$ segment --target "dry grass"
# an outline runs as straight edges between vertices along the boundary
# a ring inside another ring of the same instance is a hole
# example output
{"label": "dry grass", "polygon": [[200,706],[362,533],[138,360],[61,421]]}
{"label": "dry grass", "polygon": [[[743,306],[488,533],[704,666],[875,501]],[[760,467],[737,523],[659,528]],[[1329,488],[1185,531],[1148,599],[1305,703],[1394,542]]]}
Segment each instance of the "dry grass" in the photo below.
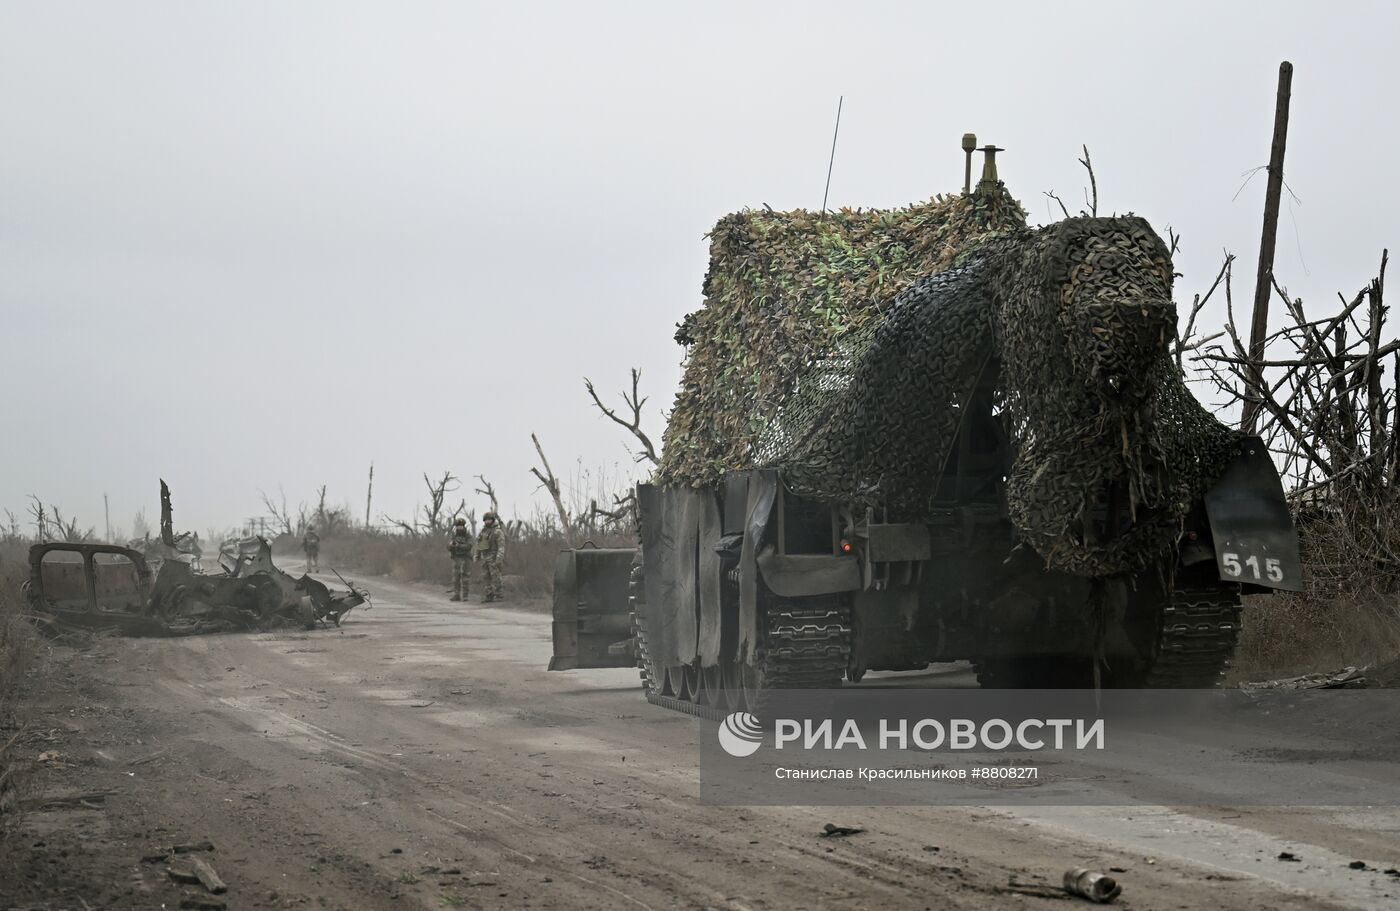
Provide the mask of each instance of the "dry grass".
{"label": "dry grass", "polygon": [[[452,584],[452,565],[445,537],[357,532],[322,541],[322,567],[334,567],[343,572],[385,576],[400,582],[439,584],[446,590]],[[552,589],[554,569],[560,551],[567,546],[562,536],[552,532],[539,533],[527,529],[508,543],[503,581],[507,596],[517,600],[535,600],[548,597]],[[629,535],[613,534],[591,537],[598,546],[635,546],[635,539]],[[481,577],[478,569],[473,579],[473,591],[480,591]]]}
{"label": "dry grass", "polygon": [[1400,656],[1400,550],[1400,503],[1390,502],[1380,510],[1331,509],[1299,517],[1307,591],[1300,595],[1271,595],[1247,599],[1240,645],[1231,678],[1237,682],[1289,676],[1344,667],[1381,664]]}
{"label": "dry grass", "polygon": [[18,821],[27,768],[18,752],[25,723],[20,694],[20,686],[37,650],[35,632],[21,616],[22,604],[21,586],[27,575],[27,544],[23,542],[0,542],[0,839],[12,832]]}

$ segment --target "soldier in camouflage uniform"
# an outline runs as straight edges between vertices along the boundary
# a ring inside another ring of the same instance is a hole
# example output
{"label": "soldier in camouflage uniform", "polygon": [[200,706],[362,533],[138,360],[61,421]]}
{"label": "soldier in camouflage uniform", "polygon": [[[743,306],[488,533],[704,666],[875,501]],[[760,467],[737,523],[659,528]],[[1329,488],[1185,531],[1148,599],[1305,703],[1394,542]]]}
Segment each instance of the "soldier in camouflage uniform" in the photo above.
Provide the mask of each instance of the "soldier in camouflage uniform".
{"label": "soldier in camouflage uniform", "polygon": [[454,591],[451,601],[466,601],[469,594],[470,564],[474,554],[474,544],[465,519],[457,518],[448,545],[453,564]]}
{"label": "soldier in camouflage uniform", "polygon": [[505,537],[495,512],[489,510],[483,514],[483,526],[476,543],[476,558],[482,563],[485,589],[483,602],[502,601],[501,579],[502,567],[505,555]]}
{"label": "soldier in camouflage uniform", "polygon": [[307,572],[319,572],[319,549],[320,539],[314,526],[308,526],[304,535],[302,545],[306,558]]}

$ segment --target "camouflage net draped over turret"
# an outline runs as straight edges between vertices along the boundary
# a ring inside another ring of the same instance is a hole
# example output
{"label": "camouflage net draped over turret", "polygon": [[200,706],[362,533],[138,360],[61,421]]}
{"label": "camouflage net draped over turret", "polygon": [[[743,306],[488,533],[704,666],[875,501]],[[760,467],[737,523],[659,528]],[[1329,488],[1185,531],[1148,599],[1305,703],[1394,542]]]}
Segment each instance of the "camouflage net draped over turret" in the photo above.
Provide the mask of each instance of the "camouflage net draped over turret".
{"label": "camouflage net draped over turret", "polygon": [[[963,230],[961,246],[918,276],[901,275],[902,286],[890,300],[867,296],[823,298],[834,305],[814,311],[812,291],[754,299],[715,298],[717,288],[785,287],[774,257],[759,257],[732,236],[729,242],[752,255],[711,262],[709,307],[681,328],[695,341],[684,387],[668,435],[663,480],[705,483],[719,467],[778,467],[795,491],[826,500],[883,506],[894,519],[927,516],[966,404],[983,370],[995,370],[1002,418],[1015,454],[1004,496],[1018,535],[1054,569],[1096,577],[1145,567],[1174,545],[1182,517],[1226,467],[1235,437],[1192,397],[1166,353],[1176,324],[1170,255],[1146,221],[1136,218],[1076,218],[1034,231],[1004,216],[993,224],[972,200],[953,200],[981,230]],[[1110,495],[1129,510],[1128,525],[1107,531],[1092,517]],[[819,255],[809,239],[788,235],[795,261]],[[743,419],[740,436],[719,448],[709,436]],[[694,413],[697,405],[721,402],[740,410]],[[695,367],[722,350],[721,373]],[[712,344],[716,332],[729,338],[723,348]]]}
{"label": "camouflage net draped over turret", "polygon": [[699,485],[713,483],[726,471],[754,467],[756,442],[782,409],[799,372],[832,349],[846,335],[878,320],[900,292],[919,278],[946,269],[956,257],[1000,231],[1025,225],[1025,212],[1003,191],[994,196],[938,198],[902,209],[819,212],[744,211],[723,217],[711,232],[711,264],[704,283],[705,307],[687,316],[675,337],[688,348],[685,374],[668,423],[658,479],[666,483]]}

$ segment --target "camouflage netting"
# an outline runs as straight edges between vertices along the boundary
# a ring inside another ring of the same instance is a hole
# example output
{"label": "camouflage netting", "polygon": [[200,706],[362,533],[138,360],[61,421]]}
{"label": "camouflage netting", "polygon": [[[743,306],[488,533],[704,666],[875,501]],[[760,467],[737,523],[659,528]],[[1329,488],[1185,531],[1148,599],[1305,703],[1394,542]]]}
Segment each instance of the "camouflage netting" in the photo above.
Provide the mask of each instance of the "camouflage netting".
{"label": "camouflage netting", "polygon": [[[993,369],[1015,456],[1006,492],[1010,516],[1022,538],[1056,569],[1094,577],[1137,569],[1172,546],[1183,515],[1226,466],[1234,436],[1195,402],[1166,354],[1176,323],[1169,252],[1144,220],[1136,218],[1079,218],[1031,231],[1015,201],[1004,195],[990,200],[959,197],[892,213],[844,213],[823,223],[806,214],[746,213],[725,218],[715,230],[705,309],[689,317],[677,337],[691,344],[685,380],[667,435],[661,479],[671,483],[709,483],[727,468],[777,466],[797,491],[827,500],[883,505],[904,518],[927,516],[966,403],[980,375]],[[1130,525],[1105,538],[1086,515],[1112,487],[1131,512]]]}
{"label": "camouflage netting", "polygon": [[800,371],[831,350],[841,338],[880,318],[900,292],[920,278],[947,268],[957,256],[998,232],[1025,224],[1025,211],[1004,191],[993,197],[942,197],[901,209],[828,212],[825,216],[810,212],[743,211],[722,218],[711,232],[711,264],[704,283],[705,307],[687,316],[675,338],[689,349],[685,374],[667,427],[659,480],[698,485],[716,482],[725,471],[752,467],[757,439],[779,413]]}

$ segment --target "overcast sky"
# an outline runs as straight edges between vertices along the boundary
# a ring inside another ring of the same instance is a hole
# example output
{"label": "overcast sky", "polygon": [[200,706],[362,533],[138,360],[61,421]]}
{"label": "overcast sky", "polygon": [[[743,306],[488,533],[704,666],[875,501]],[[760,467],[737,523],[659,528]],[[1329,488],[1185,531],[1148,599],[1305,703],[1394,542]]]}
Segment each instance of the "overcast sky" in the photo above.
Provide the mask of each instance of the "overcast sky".
{"label": "overcast sky", "polygon": [[625,435],[590,409],[580,378],[619,391],[632,365],[642,368],[654,437],[680,377],[674,323],[699,304],[710,225],[743,206],[820,207],[837,96],[846,96],[830,198],[835,206],[897,206],[961,187],[961,134],[1002,145],[1001,176],[1039,223],[1052,218],[1043,190],[1055,189],[1073,205],[1083,184],[1079,144],[1090,146],[1104,210],[1134,211],[1183,235],[1178,300],[1209,283],[1225,248],[1240,254],[1238,296],[1251,296],[1265,175],[1238,192],[1248,170],[1267,163],[1278,62],[1295,64],[1286,179],[1300,200],[1284,209],[1276,268],[1288,288],[1321,306],[1372,276],[1382,247],[1400,244],[1400,193],[1394,168],[1399,14],[1392,3],[666,3],[0,2],[0,276],[6,428],[0,456],[0,505],[21,515],[34,492],[102,530],[102,493],[110,494],[113,524],[127,530],[137,509],[157,512],[157,477],[172,483],[180,528],[221,528],[260,512],[259,491],[284,489],[293,507],[322,484],[362,515],[368,463],[375,462],[375,515],[406,516],[422,498],[422,472],[487,475],[508,507],[527,514],[537,503],[530,432],[538,432],[558,473],[630,471]]}

